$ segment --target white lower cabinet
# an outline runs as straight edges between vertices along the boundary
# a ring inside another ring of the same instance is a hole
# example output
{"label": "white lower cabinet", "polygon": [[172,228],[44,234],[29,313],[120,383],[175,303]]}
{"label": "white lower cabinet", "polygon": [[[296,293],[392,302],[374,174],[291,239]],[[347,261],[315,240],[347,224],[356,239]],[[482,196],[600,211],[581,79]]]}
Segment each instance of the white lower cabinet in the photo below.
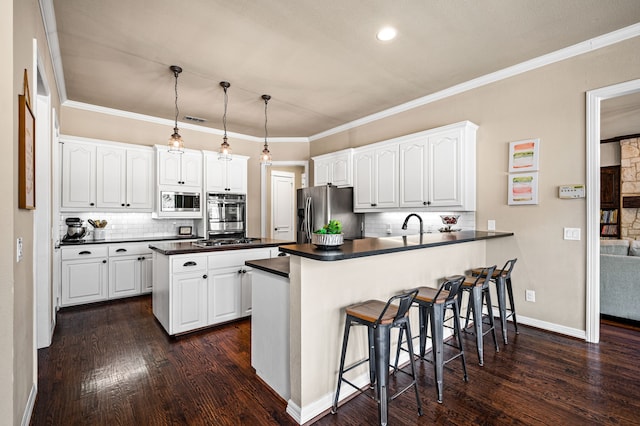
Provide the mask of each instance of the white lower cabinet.
{"label": "white lower cabinet", "polygon": [[240,317],[240,303],[242,284],[242,273],[240,267],[232,267],[209,271],[209,276],[207,285],[208,289],[208,319],[210,325],[235,319]]}
{"label": "white lower cabinet", "polygon": [[137,244],[133,245],[125,244],[109,245],[109,289],[108,298],[115,298],[133,296],[151,291],[151,287],[152,283],[150,273],[152,270],[152,253],[146,244]]}
{"label": "white lower cabinet", "polygon": [[68,306],[99,301],[106,300],[108,296],[107,286],[108,282],[108,251],[106,246],[104,247],[74,247],[62,250],[61,285],[61,306]]}
{"label": "white lower cabinet", "polygon": [[206,285],[207,281],[206,274],[198,273],[183,273],[181,274],[176,274],[173,279],[171,295],[173,299],[172,316],[173,320],[172,325],[173,334],[181,333],[203,327],[207,325],[207,299],[206,295],[207,289]]}

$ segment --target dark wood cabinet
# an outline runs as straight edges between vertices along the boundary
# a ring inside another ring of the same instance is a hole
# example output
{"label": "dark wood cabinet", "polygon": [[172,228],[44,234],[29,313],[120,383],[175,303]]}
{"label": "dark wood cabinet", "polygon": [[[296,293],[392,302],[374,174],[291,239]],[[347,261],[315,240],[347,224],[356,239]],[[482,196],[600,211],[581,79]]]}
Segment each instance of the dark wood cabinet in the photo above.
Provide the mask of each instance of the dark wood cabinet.
{"label": "dark wood cabinet", "polygon": [[600,226],[600,231],[601,237],[620,238],[620,166],[609,166],[607,167],[601,167],[601,176],[600,211],[601,215]]}

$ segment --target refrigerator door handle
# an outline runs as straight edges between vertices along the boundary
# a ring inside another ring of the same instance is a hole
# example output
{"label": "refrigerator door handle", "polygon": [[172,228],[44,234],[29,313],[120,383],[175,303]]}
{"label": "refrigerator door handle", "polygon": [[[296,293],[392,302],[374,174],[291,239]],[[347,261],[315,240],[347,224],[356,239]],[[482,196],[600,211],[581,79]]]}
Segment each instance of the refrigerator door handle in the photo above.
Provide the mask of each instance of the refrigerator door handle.
{"label": "refrigerator door handle", "polygon": [[312,214],[312,198],[308,196],[305,202],[305,214],[306,222],[305,220],[306,230],[307,242],[311,242]]}

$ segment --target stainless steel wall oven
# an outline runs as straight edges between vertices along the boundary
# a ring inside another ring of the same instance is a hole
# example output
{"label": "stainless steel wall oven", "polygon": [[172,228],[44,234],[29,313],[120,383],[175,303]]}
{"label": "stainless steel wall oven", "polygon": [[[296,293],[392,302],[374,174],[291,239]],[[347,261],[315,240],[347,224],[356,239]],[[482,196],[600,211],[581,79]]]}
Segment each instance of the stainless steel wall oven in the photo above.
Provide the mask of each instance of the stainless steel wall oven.
{"label": "stainless steel wall oven", "polygon": [[232,234],[244,237],[246,236],[246,195],[242,194],[212,193],[207,193],[207,200],[208,237],[212,238],[220,236]]}

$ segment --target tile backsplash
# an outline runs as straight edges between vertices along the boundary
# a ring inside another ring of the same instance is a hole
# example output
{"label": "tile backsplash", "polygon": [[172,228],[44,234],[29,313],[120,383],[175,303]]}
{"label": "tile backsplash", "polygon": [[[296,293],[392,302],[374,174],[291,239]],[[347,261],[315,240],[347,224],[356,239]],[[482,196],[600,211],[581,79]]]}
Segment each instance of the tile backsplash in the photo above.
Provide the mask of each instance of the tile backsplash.
{"label": "tile backsplash", "polygon": [[[410,212],[383,212],[379,213],[365,213],[365,236],[370,237],[382,237],[392,235],[401,235],[414,234],[419,232],[419,221],[415,218],[411,218],[407,225],[407,230],[400,229],[405,219]],[[475,229],[475,212],[415,212],[422,218],[424,232],[436,232],[444,226],[441,219],[440,215],[451,214],[460,215],[457,225],[452,226],[453,229],[459,229],[466,230]],[[387,232],[390,227],[391,233]]]}
{"label": "tile backsplash", "polygon": [[178,226],[193,226],[194,232],[197,232],[197,222],[202,222],[200,220],[188,219],[153,219],[150,213],[131,213],[133,212],[120,213],[108,212],[110,213],[93,212],[89,213],[85,212],[81,213],[62,213],[60,217],[59,228],[59,236],[60,240],[67,232],[67,227],[65,220],[69,217],[78,217],[84,221],[83,226],[87,227],[87,235],[84,239],[91,239],[93,228],[87,221],[87,219],[100,220],[106,220],[108,223],[105,228],[106,234],[106,239],[119,239],[157,237],[173,236],[177,235],[177,230]]}

